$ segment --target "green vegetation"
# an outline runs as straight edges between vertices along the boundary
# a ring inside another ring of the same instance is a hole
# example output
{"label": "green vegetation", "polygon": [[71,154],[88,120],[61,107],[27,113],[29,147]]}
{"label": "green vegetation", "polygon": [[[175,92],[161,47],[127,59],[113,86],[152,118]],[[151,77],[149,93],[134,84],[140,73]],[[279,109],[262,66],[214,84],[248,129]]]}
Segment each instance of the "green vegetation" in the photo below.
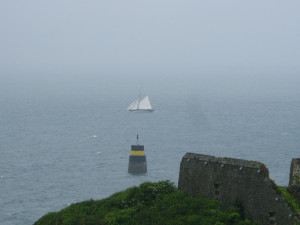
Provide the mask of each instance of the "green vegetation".
{"label": "green vegetation", "polygon": [[285,188],[278,186],[276,186],[278,190],[282,193],[285,198],[287,203],[292,206],[293,209],[299,213],[300,213],[300,209],[297,203],[296,202],[295,198],[291,195],[289,194]]}
{"label": "green vegetation", "polygon": [[295,178],[296,185],[300,185],[300,175],[294,175],[294,180]]}
{"label": "green vegetation", "polygon": [[74,204],[58,212],[49,213],[37,221],[35,225],[98,225],[113,225],[122,224],[126,225],[160,224],[165,225],[169,224],[176,225],[182,224],[183,225],[193,224],[210,225],[253,225],[257,224],[250,221],[241,219],[237,208],[231,208],[226,211],[221,211],[219,201],[208,199],[201,195],[194,197],[191,194],[179,191],[174,185],[168,181],[162,181],[155,183],[147,182],[142,184],[138,187],[133,187],[113,195],[108,198],[97,201],[91,200]]}

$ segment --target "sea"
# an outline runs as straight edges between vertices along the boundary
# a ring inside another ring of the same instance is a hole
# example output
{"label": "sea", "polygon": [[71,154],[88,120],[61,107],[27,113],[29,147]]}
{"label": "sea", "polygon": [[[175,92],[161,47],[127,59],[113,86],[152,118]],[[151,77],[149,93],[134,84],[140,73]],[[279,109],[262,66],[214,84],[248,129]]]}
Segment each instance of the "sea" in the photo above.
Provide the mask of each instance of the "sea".
{"label": "sea", "polygon": [[[231,74],[220,71],[214,74],[188,74],[184,73],[153,75],[149,72],[125,75],[121,73],[109,74],[49,74],[37,73],[24,75],[19,73],[0,76],[0,225],[27,225],[32,224],[48,212],[58,211],[74,203],[91,199],[98,200],[147,181],[169,180],[178,184],[180,162],[185,153],[189,152],[258,161],[265,164],[270,172],[270,177],[279,185],[288,186],[291,158],[300,158],[300,94],[298,73],[288,74],[276,71],[265,73],[249,73],[241,70]],[[139,142],[145,146],[145,152],[147,159],[148,173],[140,175],[128,174],[128,162],[131,148],[139,134]],[[130,112],[125,109],[138,95],[140,88],[142,96],[149,95],[154,112]]]}

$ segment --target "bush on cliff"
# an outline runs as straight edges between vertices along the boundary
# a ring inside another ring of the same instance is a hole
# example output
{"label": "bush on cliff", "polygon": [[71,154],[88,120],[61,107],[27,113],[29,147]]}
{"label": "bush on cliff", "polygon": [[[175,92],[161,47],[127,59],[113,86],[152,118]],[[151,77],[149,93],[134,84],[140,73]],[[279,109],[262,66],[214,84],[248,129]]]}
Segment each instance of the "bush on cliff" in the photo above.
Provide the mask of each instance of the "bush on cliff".
{"label": "bush on cliff", "polygon": [[160,224],[164,225],[171,224],[186,225],[190,224],[215,225],[253,225],[258,223],[253,223],[248,220],[242,220],[236,208],[231,208],[226,211],[219,210],[220,204],[218,201],[205,198],[202,194],[195,197],[188,193],[178,191],[174,185],[168,181],[162,181],[154,183],[148,182],[142,184],[138,187],[133,187],[121,192],[115,194],[105,199],[96,201],[92,200],[74,204],[58,212],[49,213],[37,221],[34,225],[112,225],[123,224],[127,225]]}

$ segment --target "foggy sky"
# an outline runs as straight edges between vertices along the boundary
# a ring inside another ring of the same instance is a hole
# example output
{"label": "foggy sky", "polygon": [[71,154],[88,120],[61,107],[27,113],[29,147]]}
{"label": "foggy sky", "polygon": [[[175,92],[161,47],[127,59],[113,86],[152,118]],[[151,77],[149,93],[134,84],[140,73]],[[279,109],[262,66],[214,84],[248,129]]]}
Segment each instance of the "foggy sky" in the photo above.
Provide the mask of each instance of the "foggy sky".
{"label": "foggy sky", "polygon": [[0,66],[2,74],[10,70],[23,69],[59,70],[65,68],[69,70],[88,69],[98,71],[123,70],[135,68],[139,69],[174,70],[178,69],[187,70],[208,67],[283,67],[299,69],[300,55],[300,0],[277,1],[279,0],[250,1],[232,0],[227,1],[175,0],[113,0],[109,1],[97,0],[53,0],[49,1],[33,0],[0,0]]}

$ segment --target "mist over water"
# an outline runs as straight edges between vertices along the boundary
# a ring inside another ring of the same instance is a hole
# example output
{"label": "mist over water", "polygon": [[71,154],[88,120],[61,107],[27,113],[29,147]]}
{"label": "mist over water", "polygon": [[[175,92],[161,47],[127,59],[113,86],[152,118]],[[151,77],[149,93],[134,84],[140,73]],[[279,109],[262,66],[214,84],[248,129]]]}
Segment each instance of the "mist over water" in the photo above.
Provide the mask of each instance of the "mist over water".
{"label": "mist over water", "polygon": [[[139,1],[135,0],[123,1],[76,1],[64,0],[40,1],[36,0],[20,1],[1,0],[0,6],[0,223],[6,225],[31,224],[46,213],[59,210],[72,203],[92,198],[100,199],[144,181],[170,180],[177,184],[181,158],[187,152],[239,158],[263,162],[270,170],[270,176],[279,185],[288,185],[290,160],[300,156],[300,91],[299,87],[300,79],[299,10],[300,2],[296,0],[286,2],[274,0],[258,1],[197,1],[191,0]],[[127,173],[130,145],[135,143],[136,133],[144,145],[148,164],[148,173],[140,176],[133,176]],[[148,95],[155,111],[151,113],[134,113],[124,110],[138,95],[139,87],[143,95]]]}
{"label": "mist over water", "polygon": [[[72,203],[92,198],[101,199],[121,190],[146,181],[171,180],[177,185],[181,158],[187,152],[239,158],[263,162],[270,170],[270,177],[279,185],[288,185],[290,160],[299,156],[300,114],[300,94],[297,87],[298,77],[292,74],[267,74],[236,70],[225,73],[204,71],[199,74],[176,74],[156,73],[151,76],[138,74],[96,74],[53,76],[45,74],[26,76],[1,76],[0,115],[0,149],[1,153],[0,164],[0,178],[1,186],[0,201],[1,213],[0,217],[4,224],[31,224],[47,212],[60,210]],[[140,135],[140,142],[145,145],[149,173],[141,176],[133,176],[127,173],[130,145],[135,143],[136,134]],[[125,110],[132,100],[137,97],[139,85],[143,95],[148,95],[155,110],[153,113],[133,113]]]}

